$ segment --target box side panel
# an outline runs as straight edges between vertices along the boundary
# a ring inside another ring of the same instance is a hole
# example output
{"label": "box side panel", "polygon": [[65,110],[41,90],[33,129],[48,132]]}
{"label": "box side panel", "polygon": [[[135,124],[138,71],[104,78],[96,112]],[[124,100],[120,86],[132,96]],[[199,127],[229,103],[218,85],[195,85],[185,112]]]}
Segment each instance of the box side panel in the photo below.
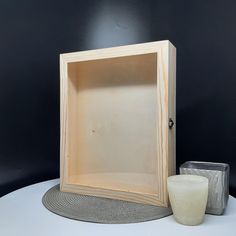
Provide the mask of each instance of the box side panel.
{"label": "box side panel", "polygon": [[76,85],[75,81],[76,75],[76,68],[68,63],[63,57],[61,57],[60,70],[60,182],[61,186],[64,184],[68,183],[68,172],[74,171],[72,166],[72,171],[68,169],[70,161],[71,161],[71,157],[76,155],[77,151],[76,138],[76,133],[75,131],[77,126],[76,115],[77,111],[76,106]]}
{"label": "box side panel", "polygon": [[60,187],[62,187],[64,182],[64,166],[65,158],[66,130],[66,99],[67,95],[66,91],[67,91],[66,85],[67,71],[67,65],[64,60],[62,55],[61,57],[60,55]]}
{"label": "box side panel", "polygon": [[[77,139],[78,121],[78,109],[77,88],[77,67],[72,63],[68,63],[67,67],[68,69],[67,78],[68,76],[67,83],[68,88],[67,93],[68,95],[66,103],[67,103],[67,117],[66,132],[67,136],[66,137],[67,149],[65,153],[65,169],[64,173],[66,174],[67,181],[65,182],[68,183],[70,175],[72,175],[76,173],[76,166],[80,163],[77,163],[78,147]],[[76,162],[73,161],[76,160]]]}
{"label": "box side panel", "polygon": [[169,56],[168,62],[169,60],[168,77],[169,83],[168,88],[169,92],[168,105],[168,110],[169,118],[173,119],[174,124],[172,128],[169,128],[168,133],[168,163],[169,161],[168,168],[168,176],[177,174],[176,173],[176,49],[173,45],[169,43],[169,49],[168,58]]}
{"label": "box side panel", "polygon": [[167,181],[169,164],[168,151],[168,104],[169,99],[168,95],[169,91],[168,92],[169,69],[168,50],[169,50],[168,46],[169,44],[167,40],[163,47],[157,49],[158,59],[157,85],[158,102],[157,111],[158,116],[157,117],[157,124],[158,122],[157,131],[157,153],[158,153],[157,157],[159,164],[159,169],[158,180],[160,183],[161,188],[159,190],[160,194],[160,198],[162,201],[164,206],[167,206],[168,204]]}

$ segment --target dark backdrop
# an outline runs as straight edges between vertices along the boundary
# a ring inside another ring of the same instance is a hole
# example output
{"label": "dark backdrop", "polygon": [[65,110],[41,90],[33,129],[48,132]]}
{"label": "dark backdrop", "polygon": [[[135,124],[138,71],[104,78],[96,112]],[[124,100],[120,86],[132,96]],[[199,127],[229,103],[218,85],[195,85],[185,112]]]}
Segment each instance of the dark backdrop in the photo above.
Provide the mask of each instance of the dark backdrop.
{"label": "dark backdrop", "polygon": [[117,1],[105,0],[101,1],[55,0],[48,1],[12,0],[0,0],[0,195],[29,184],[59,176],[59,53],[66,52],[169,39],[177,48],[177,166],[187,160],[196,160],[222,162],[228,162],[231,166],[230,188],[231,194],[236,194],[236,46],[236,1],[220,0],[177,1],[159,0],[129,0]]}

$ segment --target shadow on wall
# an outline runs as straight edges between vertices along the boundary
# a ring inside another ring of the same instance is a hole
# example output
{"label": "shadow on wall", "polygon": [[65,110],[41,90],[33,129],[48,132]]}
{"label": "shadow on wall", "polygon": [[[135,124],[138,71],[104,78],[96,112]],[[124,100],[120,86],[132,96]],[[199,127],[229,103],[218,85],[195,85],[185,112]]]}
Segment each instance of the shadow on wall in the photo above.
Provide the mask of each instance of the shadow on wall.
{"label": "shadow on wall", "polygon": [[91,18],[89,22],[89,27],[87,27],[86,36],[88,40],[86,43],[86,47],[91,49],[96,48],[101,48],[129,44],[145,42],[150,40],[150,34],[148,24],[148,12],[147,5],[144,3],[142,8],[135,8],[128,2],[123,3],[117,2],[107,2],[107,4],[98,4],[95,14]]}

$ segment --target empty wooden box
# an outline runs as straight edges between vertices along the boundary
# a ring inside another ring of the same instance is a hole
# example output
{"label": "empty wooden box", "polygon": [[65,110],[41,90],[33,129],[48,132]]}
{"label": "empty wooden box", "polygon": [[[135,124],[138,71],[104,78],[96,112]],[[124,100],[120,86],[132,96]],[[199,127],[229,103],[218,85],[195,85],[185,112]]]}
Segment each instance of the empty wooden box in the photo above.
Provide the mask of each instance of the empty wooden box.
{"label": "empty wooden box", "polygon": [[62,191],[137,202],[161,206],[168,206],[168,199],[166,181],[168,176],[175,174],[175,92],[176,52],[175,47],[168,41],[155,42],[70,53],[60,55],[61,85],[61,106],[60,187]]}

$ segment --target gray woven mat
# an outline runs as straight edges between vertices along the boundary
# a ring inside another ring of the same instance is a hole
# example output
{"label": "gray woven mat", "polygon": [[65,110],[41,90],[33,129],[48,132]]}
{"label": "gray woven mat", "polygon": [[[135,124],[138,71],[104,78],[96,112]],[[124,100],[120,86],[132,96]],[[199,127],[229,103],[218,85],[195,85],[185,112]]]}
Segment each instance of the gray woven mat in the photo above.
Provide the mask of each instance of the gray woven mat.
{"label": "gray woven mat", "polygon": [[43,197],[42,201],[45,207],[52,212],[61,216],[77,220],[89,222],[102,223],[112,224],[131,223],[142,222],[162,218],[173,213],[170,208],[158,207],[154,206],[123,201],[90,196],[61,192],[58,184],[47,191]]}

